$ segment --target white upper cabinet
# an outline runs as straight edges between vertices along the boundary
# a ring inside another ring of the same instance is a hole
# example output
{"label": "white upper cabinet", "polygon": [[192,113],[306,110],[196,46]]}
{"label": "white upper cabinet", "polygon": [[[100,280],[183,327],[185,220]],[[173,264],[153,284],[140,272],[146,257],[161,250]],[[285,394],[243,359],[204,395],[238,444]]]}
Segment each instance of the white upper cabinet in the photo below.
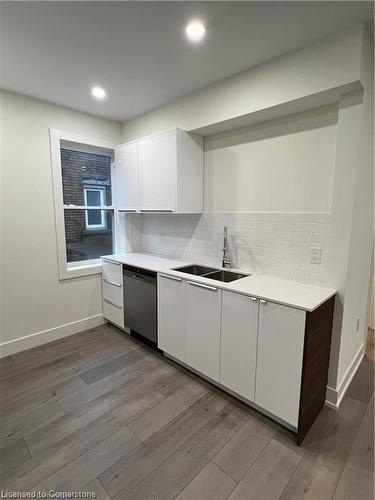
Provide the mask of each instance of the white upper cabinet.
{"label": "white upper cabinet", "polygon": [[180,129],[175,128],[118,147],[115,151],[116,164],[118,173],[117,180],[117,206],[119,210],[129,211],[150,212],[199,213],[203,211],[203,138]]}
{"label": "white upper cabinet", "polygon": [[185,361],[185,334],[186,330],[185,325],[185,281],[180,278],[161,274],[158,274],[158,347],[175,358],[183,362]]}
{"label": "white upper cabinet", "polygon": [[176,129],[138,141],[140,181],[140,211],[167,211],[176,212],[177,154],[177,130]]}
{"label": "white upper cabinet", "polygon": [[186,363],[208,377],[219,382],[220,356],[221,305],[221,290],[217,288],[201,284],[190,282],[186,282]]}
{"label": "white upper cabinet", "polygon": [[256,380],[255,403],[279,418],[295,427],[298,427],[298,416],[304,344],[305,316],[305,311],[260,300],[259,314],[257,368]]}
{"label": "white upper cabinet", "polygon": [[121,146],[115,149],[116,181],[116,198],[117,208],[122,211],[135,212],[139,209],[139,180],[138,157],[138,148],[137,143],[129,143],[129,144]]}
{"label": "white upper cabinet", "polygon": [[222,303],[222,322],[221,345],[220,382],[222,385],[251,401],[254,401],[255,379],[256,368],[257,346],[258,313],[259,303],[258,299],[223,290]]}

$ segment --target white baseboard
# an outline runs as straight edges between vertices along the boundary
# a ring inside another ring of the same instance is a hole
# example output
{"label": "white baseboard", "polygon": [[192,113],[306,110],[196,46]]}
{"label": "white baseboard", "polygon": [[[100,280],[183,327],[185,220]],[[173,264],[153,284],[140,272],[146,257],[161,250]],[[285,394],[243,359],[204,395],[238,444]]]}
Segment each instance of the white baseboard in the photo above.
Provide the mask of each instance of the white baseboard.
{"label": "white baseboard", "polygon": [[73,322],[39,332],[33,334],[0,344],[0,358],[14,354],[18,352],[32,348],[73,334],[78,333],[91,328],[102,325],[106,322],[104,319],[102,313],[94,316],[89,317]]}
{"label": "white baseboard", "polygon": [[327,385],[326,398],[325,405],[336,410],[338,410],[342,400],[349,386],[361,363],[364,356],[365,347],[363,343],[360,348],[353,358],[340,383],[337,390]]}

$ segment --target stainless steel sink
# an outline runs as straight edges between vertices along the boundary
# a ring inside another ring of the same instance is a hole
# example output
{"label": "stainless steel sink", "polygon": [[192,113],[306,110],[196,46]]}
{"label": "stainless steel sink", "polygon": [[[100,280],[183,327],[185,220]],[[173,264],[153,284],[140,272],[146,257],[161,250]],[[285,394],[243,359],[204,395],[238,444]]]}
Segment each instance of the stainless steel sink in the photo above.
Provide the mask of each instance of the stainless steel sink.
{"label": "stainless steel sink", "polygon": [[233,281],[249,276],[248,274],[238,273],[233,271],[225,270],[221,270],[204,266],[194,264],[192,265],[184,266],[176,268],[174,270],[183,272],[189,274],[199,276],[224,282],[229,282]]}
{"label": "stainless steel sink", "polygon": [[191,265],[175,268],[174,269],[174,270],[183,272],[189,274],[200,276],[201,276],[217,271],[217,269],[193,264],[195,265]]}
{"label": "stainless steel sink", "polygon": [[203,276],[206,278],[212,279],[224,282],[230,282],[241,279],[250,275],[247,274],[239,273],[231,271],[225,270],[218,270],[218,271],[206,274]]}

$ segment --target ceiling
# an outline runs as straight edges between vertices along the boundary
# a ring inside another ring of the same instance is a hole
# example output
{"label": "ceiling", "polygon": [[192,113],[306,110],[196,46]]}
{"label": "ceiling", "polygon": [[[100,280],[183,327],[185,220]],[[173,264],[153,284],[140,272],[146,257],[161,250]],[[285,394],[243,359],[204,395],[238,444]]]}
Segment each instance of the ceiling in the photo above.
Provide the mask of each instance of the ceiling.
{"label": "ceiling", "polygon": [[[1,57],[2,69],[1,86],[10,90],[100,116],[122,121],[160,106],[164,103],[322,37],[339,31],[353,24],[373,17],[373,2],[350,1],[328,2],[309,1],[293,2],[282,1],[204,2],[113,2],[109,1],[95,2],[66,1],[48,2],[1,2],[1,26],[2,38]],[[184,27],[188,20],[196,17],[203,18],[207,27],[207,35],[203,43],[193,46],[184,39]],[[92,85],[102,85],[109,93],[104,101],[97,102],[89,95]]]}

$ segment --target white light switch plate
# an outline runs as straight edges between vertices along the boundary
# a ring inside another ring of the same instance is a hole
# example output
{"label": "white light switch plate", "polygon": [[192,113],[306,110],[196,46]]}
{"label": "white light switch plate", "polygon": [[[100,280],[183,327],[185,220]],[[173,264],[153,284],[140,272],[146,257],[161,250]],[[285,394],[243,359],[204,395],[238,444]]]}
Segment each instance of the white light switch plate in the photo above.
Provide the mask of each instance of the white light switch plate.
{"label": "white light switch plate", "polygon": [[311,263],[315,264],[319,264],[321,263],[322,249],[323,248],[317,247],[311,247],[310,260]]}

